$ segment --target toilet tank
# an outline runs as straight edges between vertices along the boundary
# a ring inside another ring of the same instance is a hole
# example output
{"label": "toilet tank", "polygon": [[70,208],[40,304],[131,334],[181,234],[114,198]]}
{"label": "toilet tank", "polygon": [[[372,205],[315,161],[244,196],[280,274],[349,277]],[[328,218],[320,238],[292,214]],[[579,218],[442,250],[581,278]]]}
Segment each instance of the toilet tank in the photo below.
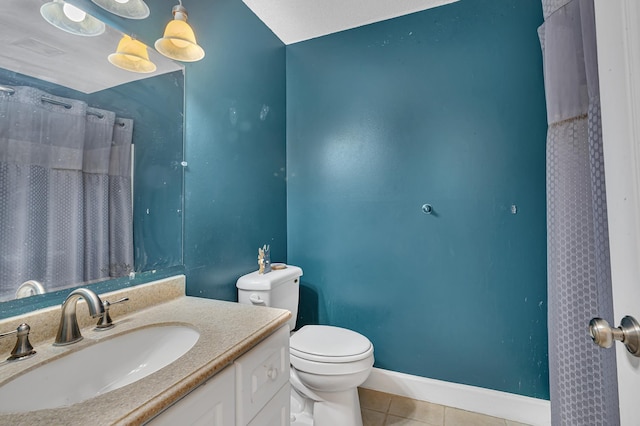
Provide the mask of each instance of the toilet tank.
{"label": "toilet tank", "polygon": [[244,304],[249,304],[259,306],[266,306],[289,310],[292,316],[289,322],[290,330],[295,329],[298,308],[299,296],[299,280],[303,273],[300,267],[285,264],[283,269],[273,270],[265,274],[260,274],[256,271],[241,277],[237,280],[236,286],[238,290],[238,302]]}

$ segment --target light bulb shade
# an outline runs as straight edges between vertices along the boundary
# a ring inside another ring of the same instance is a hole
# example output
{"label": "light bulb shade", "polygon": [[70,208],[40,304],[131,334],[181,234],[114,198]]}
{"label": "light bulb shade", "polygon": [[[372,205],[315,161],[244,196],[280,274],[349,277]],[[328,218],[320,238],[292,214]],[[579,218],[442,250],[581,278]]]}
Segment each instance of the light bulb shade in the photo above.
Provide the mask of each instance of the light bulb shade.
{"label": "light bulb shade", "polygon": [[175,6],[174,11],[175,19],[169,22],[166,27],[164,33],[164,37],[157,40],[154,45],[156,50],[168,58],[180,61],[188,62],[192,62],[200,60],[205,56],[204,50],[197,44],[194,32],[186,21],[186,12],[183,7]]}
{"label": "light bulb shade", "polygon": [[[104,23],[88,14],[85,13],[83,19],[74,18],[73,20],[64,12],[65,4],[68,8],[70,5],[61,0],[54,0],[44,4],[40,9],[40,13],[45,20],[52,25],[62,30],[72,34],[84,36],[97,36],[103,34],[106,28]],[[72,7],[80,12],[78,8]]]}
{"label": "light bulb shade", "polygon": [[108,0],[92,0],[93,3],[113,14],[122,17],[130,19],[143,19],[148,17],[150,13],[149,7],[147,5],[143,0],[130,0],[126,1]]}
{"label": "light bulb shade", "polygon": [[124,35],[118,44],[117,51],[109,56],[108,57],[109,62],[118,67],[129,71],[141,73],[150,73],[156,70],[156,65],[149,60],[147,46],[141,42],[133,39],[129,35]]}

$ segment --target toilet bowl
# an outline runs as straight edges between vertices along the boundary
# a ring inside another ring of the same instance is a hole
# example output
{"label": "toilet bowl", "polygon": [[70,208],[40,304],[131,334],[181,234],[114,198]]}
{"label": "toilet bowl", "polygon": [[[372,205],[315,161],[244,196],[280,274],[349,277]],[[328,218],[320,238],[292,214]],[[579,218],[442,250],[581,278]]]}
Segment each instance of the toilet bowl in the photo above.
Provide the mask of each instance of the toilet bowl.
{"label": "toilet bowl", "polygon": [[[374,361],[372,344],[367,338],[353,331],[338,327],[318,325],[306,325],[290,338],[291,384],[295,390],[313,401],[313,418],[315,426],[334,425],[362,425],[357,387],[363,383],[369,375]],[[292,407],[292,418],[296,418],[296,412]]]}
{"label": "toilet bowl", "polygon": [[[305,325],[290,336],[291,390],[291,425],[318,426],[362,426],[362,421],[357,389],[368,377],[374,362],[373,345],[366,337],[354,331],[339,327],[322,325]],[[293,330],[298,307],[299,279],[303,271],[298,267],[287,265],[286,269],[280,269],[261,275],[257,271],[239,278],[237,283],[239,303],[243,303],[287,309],[292,312],[292,320],[289,324]]]}

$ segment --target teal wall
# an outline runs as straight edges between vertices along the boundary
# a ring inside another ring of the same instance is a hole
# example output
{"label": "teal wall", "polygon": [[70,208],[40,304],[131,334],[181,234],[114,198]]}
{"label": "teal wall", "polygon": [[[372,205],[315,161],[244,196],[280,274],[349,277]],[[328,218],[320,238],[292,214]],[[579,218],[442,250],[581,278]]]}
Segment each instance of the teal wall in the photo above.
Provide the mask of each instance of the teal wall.
{"label": "teal wall", "polygon": [[186,93],[186,156],[187,162],[185,200],[185,264],[188,280],[187,292],[191,295],[237,301],[235,283],[238,277],[257,269],[257,248],[269,243],[273,261],[286,261],[286,255],[285,58],[285,47],[240,0],[192,1],[194,13],[190,19],[207,54],[202,61],[187,68]]}
{"label": "teal wall", "polygon": [[[548,399],[546,296],[545,149],[546,122],[541,55],[536,29],[543,21],[539,0],[463,0],[458,3],[287,46],[288,262],[304,268],[299,324],[318,323],[349,327],[369,337],[375,346],[376,367],[426,377]],[[425,202],[433,205],[434,213],[426,216],[420,209]]]}
{"label": "teal wall", "polygon": [[[273,260],[300,265],[304,270],[300,323],[334,324],[358,330],[374,341],[377,367],[428,377],[548,399],[546,312],[544,145],[546,126],[540,52],[536,30],[543,20],[539,0],[463,0],[458,3],[285,47],[239,0],[186,0],[184,4],[207,56],[203,61],[186,65],[186,150],[184,256],[188,294],[236,301],[235,279],[256,268],[257,246],[271,243]],[[150,46],[158,38],[175,1],[150,2],[151,16],[142,23],[111,17],[110,23],[137,35]],[[425,202],[434,205],[435,213],[427,217],[419,209]],[[259,119],[263,105],[270,107],[265,120]],[[510,214],[510,205],[517,205],[517,215]]]}

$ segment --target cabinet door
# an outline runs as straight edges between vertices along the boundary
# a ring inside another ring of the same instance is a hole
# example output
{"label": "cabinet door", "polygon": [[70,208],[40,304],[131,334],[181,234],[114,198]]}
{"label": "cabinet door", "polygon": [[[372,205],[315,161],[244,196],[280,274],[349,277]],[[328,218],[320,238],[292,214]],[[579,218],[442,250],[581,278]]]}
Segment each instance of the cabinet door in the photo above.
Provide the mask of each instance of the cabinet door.
{"label": "cabinet door", "polygon": [[257,414],[289,380],[289,329],[287,325],[278,330],[247,353],[235,361],[236,375],[236,424],[244,426],[248,424]]}
{"label": "cabinet door", "polygon": [[290,405],[291,391],[290,384],[286,383],[271,400],[253,419],[248,426],[289,426],[291,422],[290,415]]}
{"label": "cabinet door", "polygon": [[147,423],[153,426],[165,426],[186,425],[227,426],[235,424],[235,376],[234,367],[230,366],[191,392]]}

